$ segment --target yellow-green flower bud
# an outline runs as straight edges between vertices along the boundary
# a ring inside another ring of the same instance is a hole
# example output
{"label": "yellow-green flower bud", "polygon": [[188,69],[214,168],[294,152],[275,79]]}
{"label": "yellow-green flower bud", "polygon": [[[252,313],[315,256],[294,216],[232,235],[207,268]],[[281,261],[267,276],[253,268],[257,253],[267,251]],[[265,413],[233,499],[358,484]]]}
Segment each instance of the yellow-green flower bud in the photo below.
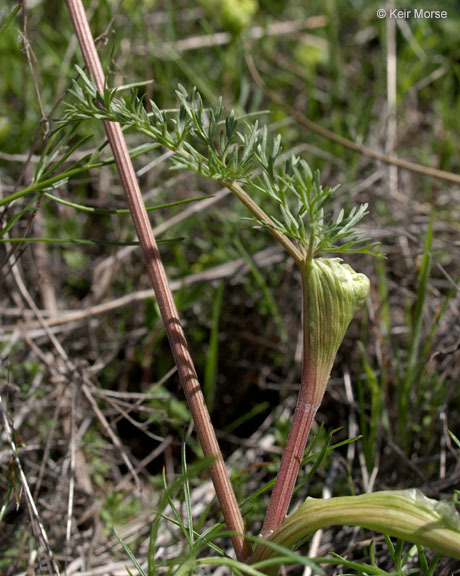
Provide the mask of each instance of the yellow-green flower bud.
{"label": "yellow-green flower bud", "polygon": [[349,325],[357,311],[363,304],[369,292],[370,286],[369,279],[363,274],[357,273],[348,265],[343,263],[340,258],[327,259],[319,258],[306,262],[302,272],[303,277],[304,317],[303,321],[304,331],[304,369],[303,382],[307,382],[307,390],[303,391],[304,396],[303,400],[315,406],[319,406],[325,391],[335,357]]}

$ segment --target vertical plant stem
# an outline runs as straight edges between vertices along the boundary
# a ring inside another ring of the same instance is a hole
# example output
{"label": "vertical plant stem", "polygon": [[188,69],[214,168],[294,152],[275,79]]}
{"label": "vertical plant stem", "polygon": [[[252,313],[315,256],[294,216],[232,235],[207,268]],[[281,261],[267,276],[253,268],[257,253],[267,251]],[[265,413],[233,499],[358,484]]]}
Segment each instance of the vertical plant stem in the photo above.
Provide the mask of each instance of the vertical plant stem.
{"label": "vertical plant stem", "polygon": [[269,536],[273,531],[281,525],[287,514],[302,458],[314,418],[316,414],[318,407],[305,401],[302,394],[299,394],[298,400],[288,438],[284,449],[279,471],[263,524],[262,533],[263,537]]}
{"label": "vertical plant stem", "polygon": [[284,521],[290,502],[301,460],[315,415],[324,395],[336,354],[350,323],[356,312],[364,302],[369,292],[369,280],[365,275],[356,273],[351,267],[343,263],[337,258],[308,258],[311,251],[308,249],[307,258],[300,267],[302,280],[303,332],[303,365],[300,392],[292,426],[288,438],[274,490],[268,508],[263,528],[263,535],[268,535]]}
{"label": "vertical plant stem", "polygon": [[[179,376],[204,454],[214,459],[209,469],[225,521],[229,529],[238,534],[231,538],[238,560],[244,560],[251,552],[251,546],[243,536],[245,530],[243,520],[229,478],[204,399],[187,343],[169,285],[166,274],[143,201],[129,153],[120,125],[112,122],[104,122],[106,133],[111,146],[142,250],[144,260],[156,297]],[[105,85],[104,74],[102,68],[81,0],[66,0],[72,21],[86,65],[93,78],[98,91],[103,93]]]}
{"label": "vertical plant stem", "polygon": [[[288,510],[303,455],[308,439],[312,424],[318,408],[317,397],[315,393],[317,375],[308,358],[309,344],[309,331],[305,321],[308,303],[307,282],[308,275],[305,257],[286,235],[276,229],[268,227],[269,231],[294,259],[302,272],[304,321],[304,362],[301,386],[291,427],[283,454],[275,485],[272,493],[262,529],[262,536],[268,536],[283,522]],[[253,213],[256,218],[270,226],[274,224],[272,220],[236,182],[227,183],[223,182],[244,205]],[[307,259],[313,256],[309,253]]]}
{"label": "vertical plant stem", "polygon": [[308,327],[308,316],[307,312],[308,302],[307,280],[309,275],[304,271],[308,268],[305,265],[301,266],[303,290],[303,363],[301,385],[293,419],[283,454],[275,485],[269,502],[262,529],[262,536],[268,536],[281,525],[287,514],[302,459],[314,419],[319,406],[318,396],[316,392],[318,375],[309,355],[310,347],[310,333]]}
{"label": "vertical plant stem", "polygon": [[303,454],[306,446],[313,421],[319,405],[316,392],[318,375],[308,356],[309,348],[309,333],[308,326],[305,321],[307,317],[308,295],[307,283],[308,279],[308,267],[305,261],[313,257],[311,253],[305,257],[286,235],[270,226],[274,224],[272,220],[236,182],[223,182],[232,192],[260,221],[264,222],[269,226],[268,230],[296,261],[302,273],[303,292],[304,354],[302,378],[301,386],[291,427],[283,454],[274,489],[272,493],[262,529],[262,536],[267,536],[277,528],[283,521],[287,513],[298,474]]}

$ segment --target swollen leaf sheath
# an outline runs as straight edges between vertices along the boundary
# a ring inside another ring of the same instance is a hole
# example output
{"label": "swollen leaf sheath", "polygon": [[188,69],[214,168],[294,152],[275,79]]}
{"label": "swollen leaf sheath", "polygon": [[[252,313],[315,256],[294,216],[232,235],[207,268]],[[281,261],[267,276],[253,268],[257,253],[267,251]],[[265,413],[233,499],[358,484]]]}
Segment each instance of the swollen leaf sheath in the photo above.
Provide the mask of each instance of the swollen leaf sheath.
{"label": "swollen leaf sheath", "polygon": [[329,259],[317,258],[305,263],[302,269],[304,310],[304,376],[305,388],[302,392],[305,401],[315,406],[319,406],[325,391],[335,357],[351,321],[364,302],[369,292],[370,286],[369,280],[364,274],[356,273],[349,265],[345,264],[338,258]]}

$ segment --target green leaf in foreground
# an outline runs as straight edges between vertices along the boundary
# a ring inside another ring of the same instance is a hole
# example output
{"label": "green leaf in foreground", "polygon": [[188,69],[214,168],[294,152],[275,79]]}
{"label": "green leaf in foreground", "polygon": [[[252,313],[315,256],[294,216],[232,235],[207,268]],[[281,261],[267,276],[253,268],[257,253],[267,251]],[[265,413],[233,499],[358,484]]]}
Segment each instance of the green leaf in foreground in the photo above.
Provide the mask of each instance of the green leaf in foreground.
{"label": "green leaf in foreground", "polygon": [[[460,560],[460,516],[452,503],[439,501],[428,498],[416,488],[402,491],[385,491],[355,496],[337,497],[329,499],[309,499],[294,513],[287,517],[283,524],[268,537],[266,540],[289,548],[322,527],[337,525],[358,526],[402,539],[420,546],[425,546],[450,557]],[[272,557],[275,552],[261,541],[251,559],[251,564],[257,567],[258,563]]]}

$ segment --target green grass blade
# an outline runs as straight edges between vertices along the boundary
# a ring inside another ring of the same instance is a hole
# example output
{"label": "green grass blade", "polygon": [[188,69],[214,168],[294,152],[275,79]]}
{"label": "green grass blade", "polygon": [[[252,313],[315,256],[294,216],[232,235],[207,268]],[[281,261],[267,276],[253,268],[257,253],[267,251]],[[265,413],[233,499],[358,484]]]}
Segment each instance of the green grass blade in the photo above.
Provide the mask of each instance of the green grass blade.
{"label": "green grass blade", "polygon": [[12,217],[10,219],[6,224],[0,231],[0,238],[2,238],[8,231],[12,229],[15,224],[26,214],[30,212],[34,212],[38,210],[38,208],[36,207],[27,207],[16,214]]}
{"label": "green grass blade", "polygon": [[[44,196],[51,200],[63,205],[74,209],[83,212],[100,215],[126,215],[130,214],[130,209],[101,209],[92,207],[62,199],[47,192],[44,192]],[[211,195],[202,195],[204,196],[195,197],[162,204],[145,207],[148,212],[175,207],[195,202],[198,202],[205,199],[214,197]]]}
{"label": "green grass blade", "polygon": [[173,500],[173,498],[168,488],[165,469],[163,469],[163,484],[166,498],[169,505],[175,517],[177,525],[180,529],[189,547],[191,547],[192,543],[189,539],[189,533],[187,528],[184,524],[182,517]]}
{"label": "green grass blade", "polygon": [[[81,175],[91,170],[111,165],[115,162],[113,157],[106,160],[95,162],[91,162],[82,166],[77,163],[68,169],[57,175],[46,179],[37,181],[30,185],[4,198],[0,199],[0,207],[8,204],[22,197],[35,193],[58,188],[66,183],[71,179]],[[155,144],[143,145],[136,148],[130,153],[130,157],[134,158],[158,147],[158,144],[154,143]]]}
{"label": "green grass blade", "polygon": [[[379,444],[379,438],[382,420],[383,396],[383,391],[376,374],[370,365],[364,348],[361,344],[361,354],[364,371],[366,377],[363,383],[360,378],[359,393],[360,415],[360,426],[363,433],[363,448],[366,465],[368,472],[371,473],[376,462],[377,452]],[[364,387],[366,387],[369,397],[370,411],[367,419],[364,409]]]}
{"label": "green grass blade", "polygon": [[187,525],[190,545],[193,546],[194,540],[193,518],[192,514],[191,501],[191,496],[190,487],[187,468],[186,451],[186,445],[183,441],[181,457],[182,461],[182,471],[184,480],[183,485],[185,504],[187,520]]}
{"label": "green grass blade", "polygon": [[[296,487],[293,493],[297,493],[314,475],[320,466],[329,449],[330,449],[330,444],[332,440],[332,437],[336,431],[334,430],[328,433],[328,435],[323,447],[318,454],[308,474],[298,482]],[[305,466],[310,459],[310,453],[314,446],[317,439],[317,435],[309,445],[306,450],[306,456],[302,460],[301,467]]]}
{"label": "green grass blade", "polygon": [[240,426],[249,421],[255,416],[269,409],[270,405],[268,402],[263,402],[256,405],[247,412],[243,414],[228,425],[224,429],[224,433],[230,433]]}
{"label": "green grass blade", "polygon": [[[206,544],[217,553],[223,556],[225,553],[223,549],[209,540],[209,536],[208,531],[213,536],[215,529],[221,531],[223,525],[220,523],[218,523],[208,528],[201,534],[198,531],[194,530],[194,536],[197,541],[206,538]],[[158,511],[155,512],[158,518],[166,521],[180,528],[182,524],[182,520],[178,521],[178,520],[169,516]],[[225,531],[225,534],[219,532],[219,536],[228,534]]]}
{"label": "green grass blade", "polygon": [[[72,146],[64,153],[58,158],[58,160],[42,173],[38,175],[40,179],[45,179],[50,176],[61,166],[76,152],[80,149],[83,148],[84,144],[92,139],[92,135],[87,135],[82,137]],[[76,168],[84,163],[85,159],[82,159],[75,163],[73,167]]]}
{"label": "green grass blade", "polygon": [[390,336],[391,326],[391,322],[389,301],[388,280],[386,273],[385,262],[381,259],[376,259],[377,288],[379,297],[379,314],[381,325],[380,329],[383,336],[387,342]]}
{"label": "green grass blade", "polygon": [[432,213],[430,219],[426,237],[423,256],[419,276],[419,280],[417,290],[417,297],[414,311],[412,337],[412,342],[409,356],[408,379],[410,380],[414,375],[417,365],[419,348],[421,339],[422,332],[423,310],[427,294],[428,284],[431,268],[432,256],[431,252],[433,235],[433,230],[434,214]]}
{"label": "green grass blade", "polygon": [[[418,364],[420,343],[422,335],[422,326],[424,305],[426,299],[432,259],[431,251],[433,235],[433,231],[434,213],[432,212],[430,219],[426,237],[422,262],[420,269],[417,291],[417,296],[411,323],[411,343],[408,352],[408,365],[405,373],[400,382],[398,393],[398,407],[399,433],[401,437],[405,434],[408,420],[408,413],[411,401],[411,393],[416,387],[420,388],[417,381],[417,368]],[[405,444],[408,444],[408,437],[406,434],[405,439]],[[417,398],[421,392],[421,389],[417,389]]]}
{"label": "green grass blade", "polygon": [[327,557],[323,558],[314,558],[317,562],[319,561],[345,567],[346,568],[356,570],[359,575],[374,576],[390,576],[388,572],[379,568],[379,567],[370,565],[362,562],[356,561],[351,561],[338,554],[332,552],[331,555],[333,557],[332,559]]}
{"label": "green grass blade", "polygon": [[460,450],[460,440],[453,432],[449,430],[448,432],[450,437]]}
{"label": "green grass blade", "polygon": [[157,566],[155,561],[156,547],[156,543],[161,517],[160,515],[156,515],[152,523],[150,528],[148,550],[147,556],[148,564],[147,568],[148,576],[157,576],[158,574]]}
{"label": "green grass blade", "polygon": [[437,553],[439,554],[436,554],[431,562],[427,571],[426,576],[434,576],[435,572],[434,571],[441,557],[441,554]]}
{"label": "green grass blade", "polygon": [[266,303],[279,331],[283,342],[287,342],[288,338],[286,327],[278,306],[274,297],[264,278],[257,267],[254,263],[251,257],[239,239],[237,238],[234,242],[240,254],[247,264],[258,286],[262,292]]}
{"label": "green grass blade", "polygon": [[391,539],[388,535],[384,534],[384,538],[388,549],[392,558],[394,557],[395,552],[394,545]]}
{"label": "green grass blade", "polygon": [[116,527],[114,527],[114,531],[116,536],[118,540],[122,546],[125,552],[129,557],[138,571],[138,573],[142,576],[147,576],[145,572],[142,568],[137,559],[127,544],[123,539],[118,531]]}
{"label": "green grass blade", "polygon": [[422,349],[421,357],[426,357],[430,352],[433,342],[435,335],[436,335],[441,321],[448,309],[449,303],[451,302],[452,298],[456,296],[459,290],[460,284],[460,277],[455,281],[455,285],[451,289],[445,298],[441,308],[435,317],[431,328],[428,336]]}
{"label": "green grass blade", "polygon": [[203,389],[206,402],[209,412],[212,412],[214,404],[217,383],[218,363],[218,353],[219,347],[218,342],[219,328],[219,324],[222,311],[224,288],[224,283],[221,281],[218,286],[213,302],[212,321],[208,352],[206,356],[206,361],[204,374]]}
{"label": "green grass blade", "polygon": [[9,15],[6,17],[5,21],[1,24],[0,29],[0,35],[2,35],[9,26],[14,19],[21,8],[22,4],[23,3],[18,3],[11,11]]}
{"label": "green grass blade", "polygon": [[423,548],[419,546],[417,546],[418,555],[420,566],[422,570],[424,575],[426,575],[427,574],[429,570],[429,566]]}

